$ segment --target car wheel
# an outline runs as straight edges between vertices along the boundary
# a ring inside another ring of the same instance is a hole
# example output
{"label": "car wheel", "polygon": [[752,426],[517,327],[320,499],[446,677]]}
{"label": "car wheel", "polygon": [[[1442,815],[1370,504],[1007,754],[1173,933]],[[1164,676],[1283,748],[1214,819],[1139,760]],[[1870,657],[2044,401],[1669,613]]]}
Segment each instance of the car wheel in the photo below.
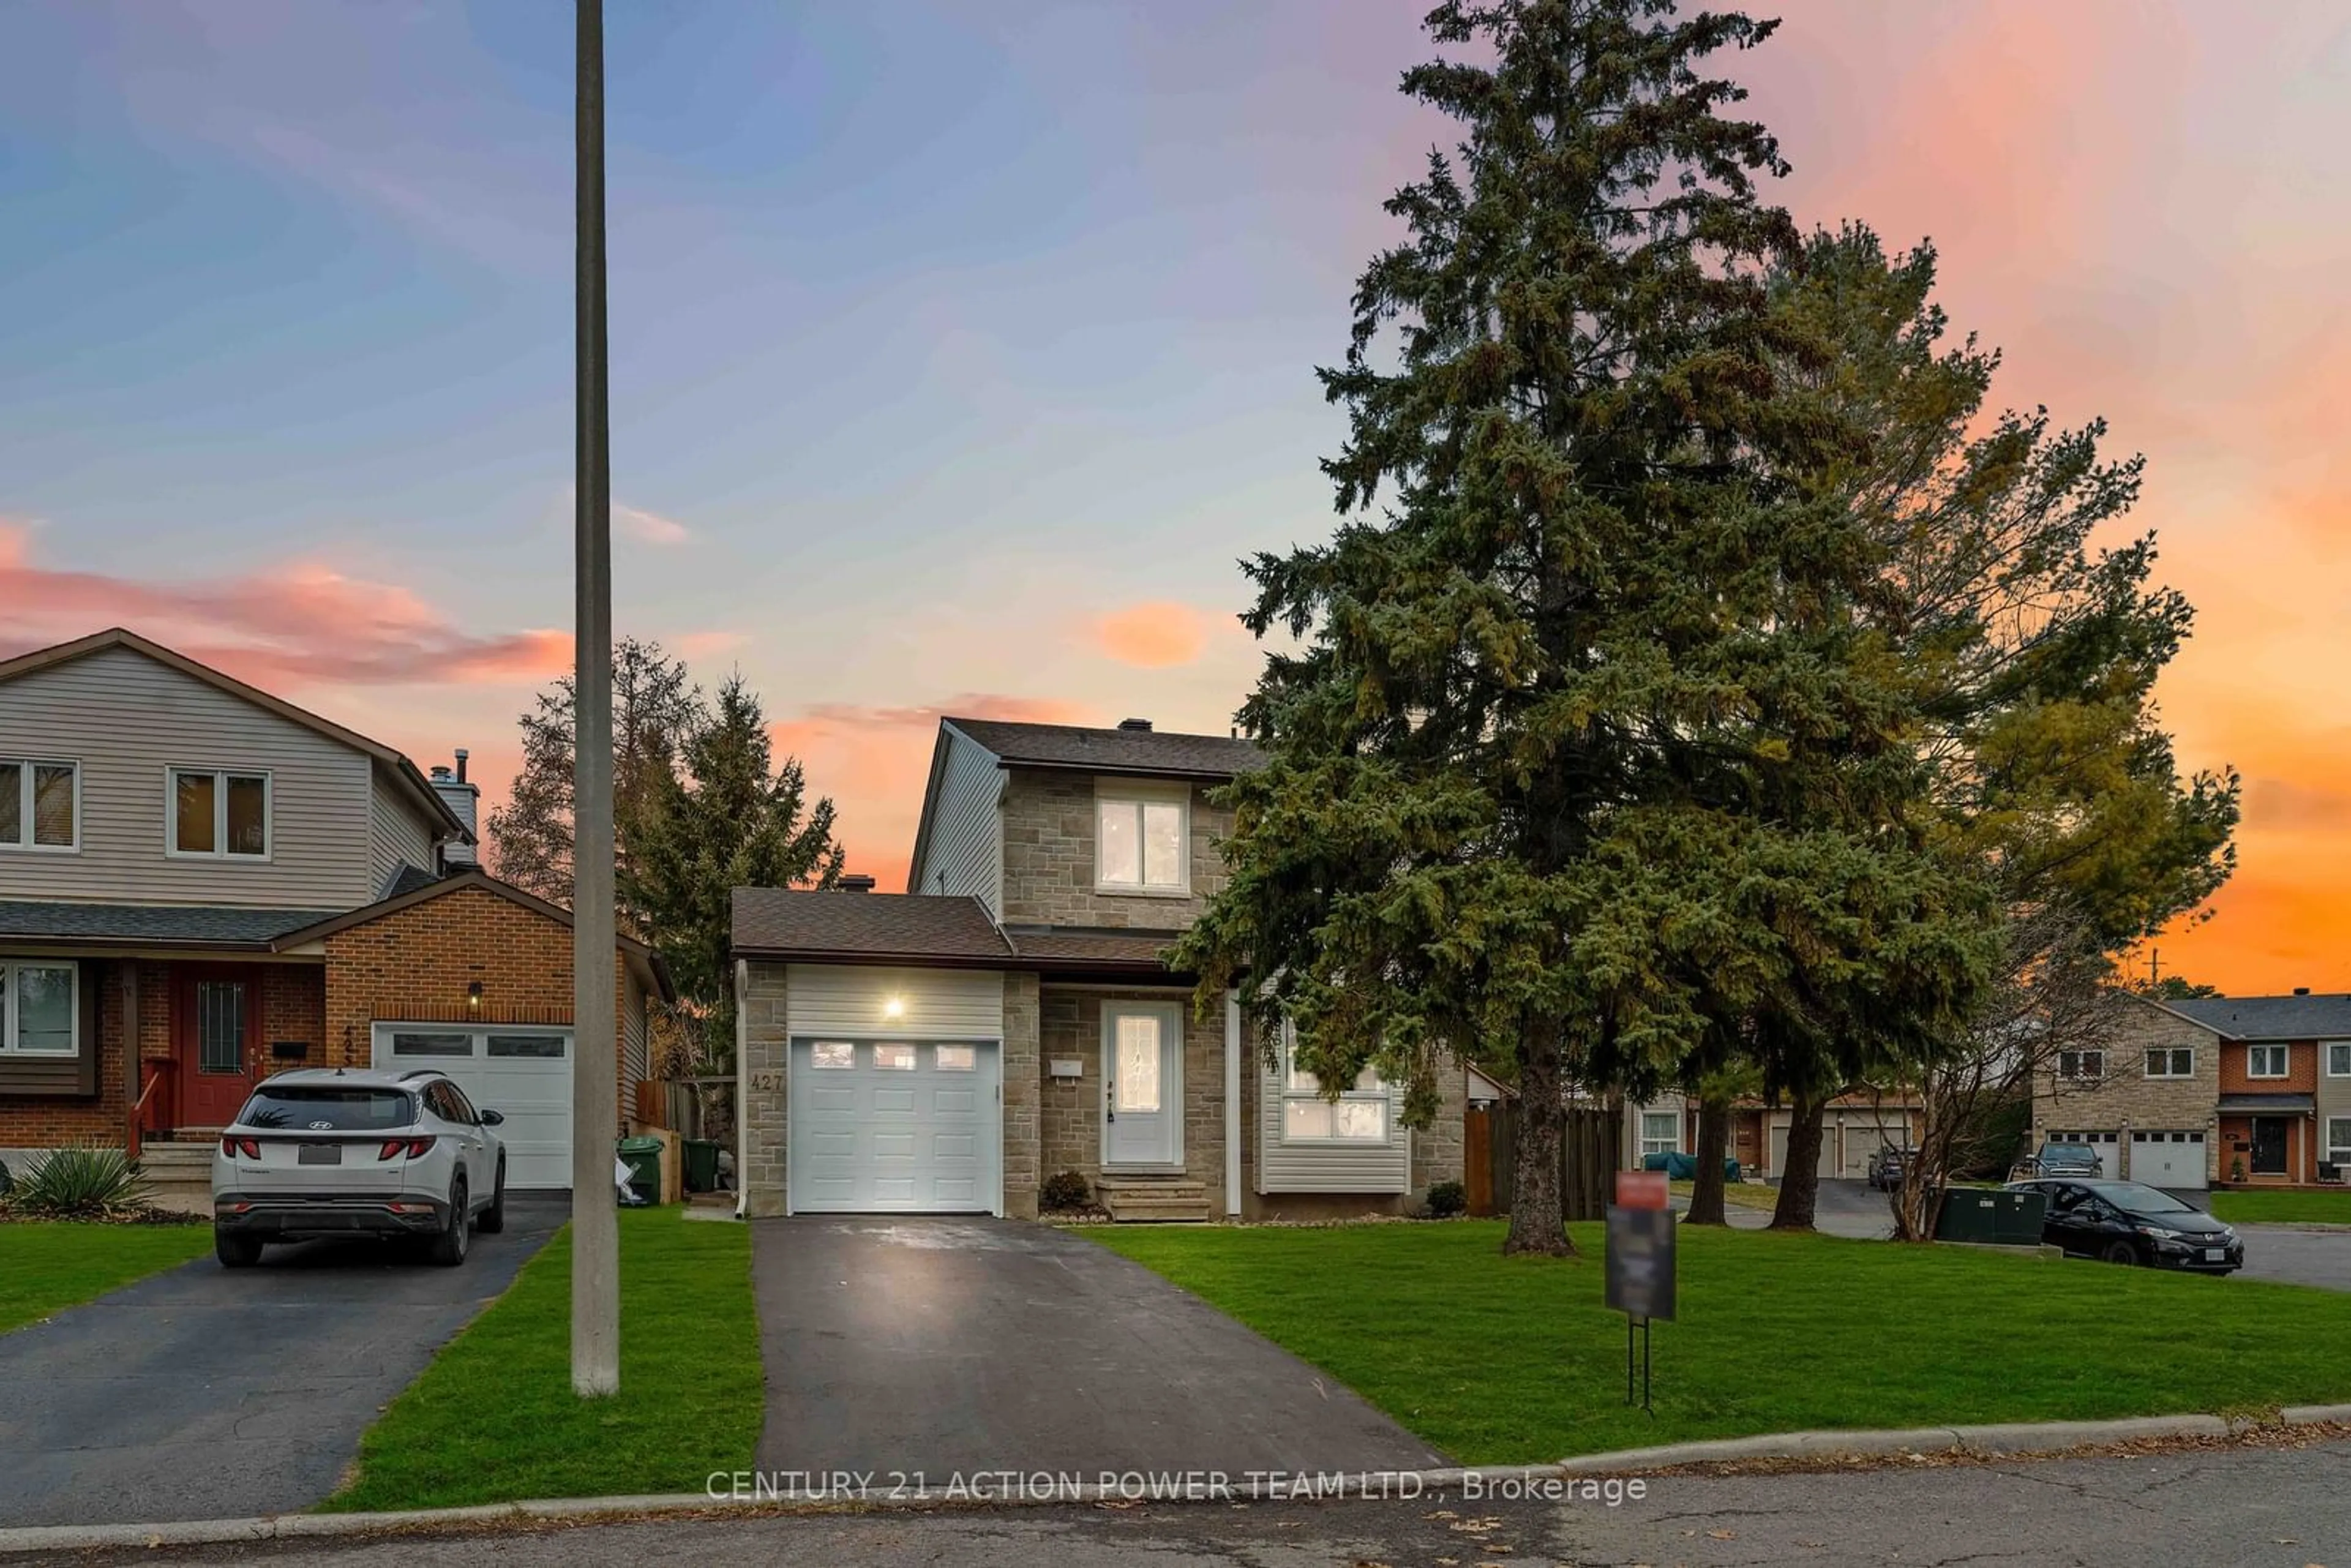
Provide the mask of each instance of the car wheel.
{"label": "car wheel", "polygon": [[232,1269],[248,1268],[256,1264],[260,1259],[264,1244],[259,1238],[251,1235],[225,1232],[215,1229],[215,1251],[217,1260],[224,1268]]}
{"label": "car wheel", "polygon": [[2127,1266],[2134,1266],[2141,1261],[2138,1249],[2128,1240],[2116,1239],[2105,1244],[2099,1255],[2103,1261]]}
{"label": "car wheel", "polygon": [[477,1221],[477,1228],[481,1234],[494,1235],[502,1233],[505,1228],[505,1212],[507,1166],[502,1155],[496,1166],[494,1201],[482,1213]]}
{"label": "car wheel", "polygon": [[439,1267],[461,1266],[466,1257],[471,1228],[467,1213],[469,1193],[463,1176],[456,1179],[451,1193],[449,1225],[433,1240],[431,1260]]}

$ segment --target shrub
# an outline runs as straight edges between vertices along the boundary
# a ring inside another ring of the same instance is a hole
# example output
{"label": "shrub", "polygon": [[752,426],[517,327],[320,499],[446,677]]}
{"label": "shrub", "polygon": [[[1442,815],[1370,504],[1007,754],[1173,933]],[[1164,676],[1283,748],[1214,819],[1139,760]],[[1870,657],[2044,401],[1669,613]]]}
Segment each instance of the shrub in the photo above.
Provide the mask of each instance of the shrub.
{"label": "shrub", "polygon": [[1091,1186],[1082,1175],[1075,1171],[1062,1171],[1046,1178],[1040,1191],[1040,1207],[1048,1212],[1068,1212],[1084,1209],[1091,1205],[1092,1197]]}
{"label": "shrub", "polygon": [[1447,1218],[1465,1214],[1467,1207],[1467,1196],[1465,1185],[1458,1180],[1446,1180],[1432,1184],[1426,1194],[1427,1211],[1431,1218]]}
{"label": "shrub", "polygon": [[61,1147],[42,1157],[16,1182],[7,1197],[11,1209],[19,1214],[47,1218],[91,1219],[119,1217],[148,1207],[152,1188],[122,1148],[90,1145]]}

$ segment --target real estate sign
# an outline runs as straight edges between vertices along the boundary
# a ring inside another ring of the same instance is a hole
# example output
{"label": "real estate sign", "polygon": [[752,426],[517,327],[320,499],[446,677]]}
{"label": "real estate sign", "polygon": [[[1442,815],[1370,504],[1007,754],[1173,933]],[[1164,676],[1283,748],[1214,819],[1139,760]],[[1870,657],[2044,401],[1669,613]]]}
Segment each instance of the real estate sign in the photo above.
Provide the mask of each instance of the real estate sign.
{"label": "real estate sign", "polygon": [[1617,1202],[1608,1209],[1605,1267],[1605,1301],[1608,1307],[1640,1320],[1674,1321],[1676,1309],[1676,1218],[1667,1204],[1667,1182],[1662,1173],[1622,1172],[1617,1175]]}

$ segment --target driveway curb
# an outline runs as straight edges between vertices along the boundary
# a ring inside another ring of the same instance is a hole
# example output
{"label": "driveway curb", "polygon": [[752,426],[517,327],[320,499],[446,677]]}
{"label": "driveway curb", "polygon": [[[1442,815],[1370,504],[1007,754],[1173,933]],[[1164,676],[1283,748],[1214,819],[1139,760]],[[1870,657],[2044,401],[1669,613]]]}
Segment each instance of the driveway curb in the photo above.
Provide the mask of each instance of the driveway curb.
{"label": "driveway curb", "polygon": [[[1555,1464],[1450,1468],[1234,1480],[1211,1500],[1305,1500],[1313,1497],[1411,1496],[1475,1484],[1496,1490],[1604,1475],[1631,1476],[1684,1465],[1748,1459],[1943,1452],[2029,1453],[2147,1438],[2228,1436],[2254,1427],[2351,1424],[2351,1403],[2283,1407],[2275,1424],[2192,1415],[2096,1421],[1952,1426],[1895,1430],[1812,1431],[1668,1445],[1572,1458]],[[212,1521],[0,1529],[0,1557],[28,1553],[198,1546],[281,1540],[336,1538],[488,1524],[695,1513],[789,1513],[973,1505],[992,1506],[1139,1500],[1133,1491],[1114,1486],[1087,1484],[998,1495],[935,1490],[852,1498],[838,1496],[737,1498],[689,1493],[544,1500],[442,1509],[345,1513],[309,1513]],[[1343,1483],[1336,1493],[1304,1490],[1303,1484],[1334,1480]],[[1207,1499],[1164,1496],[1142,1500],[1170,1502]]]}

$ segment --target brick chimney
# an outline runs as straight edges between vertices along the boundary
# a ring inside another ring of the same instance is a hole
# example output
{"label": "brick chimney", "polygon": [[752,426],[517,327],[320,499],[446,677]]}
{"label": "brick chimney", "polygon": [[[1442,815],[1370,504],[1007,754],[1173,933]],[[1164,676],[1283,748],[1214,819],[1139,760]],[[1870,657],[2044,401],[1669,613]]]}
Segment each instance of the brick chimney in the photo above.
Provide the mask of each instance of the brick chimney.
{"label": "brick chimney", "polygon": [[[435,765],[431,770],[432,788],[470,832],[478,833],[479,787],[467,779],[468,750],[461,747],[455,751],[455,767]],[[480,864],[475,845],[453,841],[443,844],[440,854],[444,870],[468,869]]]}
{"label": "brick chimney", "polygon": [[876,885],[876,878],[868,874],[845,874],[837,879],[834,890],[844,893],[865,894],[872,892]]}
{"label": "brick chimney", "polygon": [[1153,722],[1148,718],[1129,717],[1121,720],[1116,728],[1125,732],[1148,733],[1153,730]]}

